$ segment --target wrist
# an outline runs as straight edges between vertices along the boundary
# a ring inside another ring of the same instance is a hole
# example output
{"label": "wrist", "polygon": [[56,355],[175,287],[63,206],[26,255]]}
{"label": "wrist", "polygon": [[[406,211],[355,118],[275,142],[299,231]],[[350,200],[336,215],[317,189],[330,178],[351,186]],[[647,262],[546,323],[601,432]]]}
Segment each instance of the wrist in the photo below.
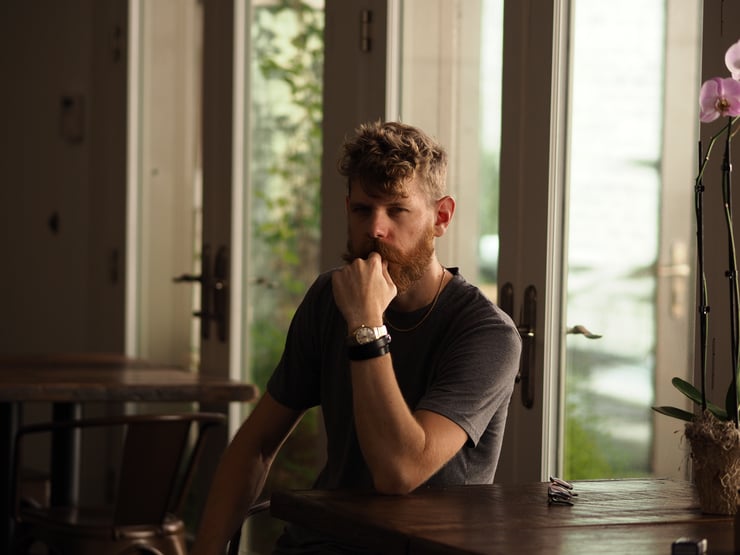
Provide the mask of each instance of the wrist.
{"label": "wrist", "polygon": [[347,338],[347,345],[352,346],[363,345],[377,340],[388,335],[388,331],[385,325],[369,326],[364,323],[354,328],[348,328],[351,330]]}
{"label": "wrist", "polygon": [[353,361],[359,361],[366,360],[383,356],[390,352],[391,335],[386,334],[372,341],[361,344],[350,344],[347,348],[347,354],[349,359]]}
{"label": "wrist", "polygon": [[350,335],[358,328],[365,326],[366,327],[379,327],[385,324],[382,316],[378,317],[374,316],[360,316],[358,317],[353,317],[346,320],[347,324],[347,328]]}

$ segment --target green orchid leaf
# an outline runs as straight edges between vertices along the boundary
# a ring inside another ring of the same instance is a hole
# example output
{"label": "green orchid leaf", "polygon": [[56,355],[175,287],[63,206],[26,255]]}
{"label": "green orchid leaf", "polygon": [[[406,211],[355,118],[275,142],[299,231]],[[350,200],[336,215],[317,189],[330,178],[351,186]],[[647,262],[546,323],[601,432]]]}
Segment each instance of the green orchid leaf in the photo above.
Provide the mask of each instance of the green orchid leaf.
{"label": "green orchid leaf", "polygon": [[[698,405],[701,406],[702,400],[700,391],[690,383],[678,377],[673,377],[672,383],[676,389]],[[724,421],[728,421],[728,414],[726,410],[707,400],[707,409],[719,419]]]}
{"label": "green orchid leaf", "polygon": [[653,410],[664,415],[671,417],[689,422],[692,422],[694,419],[694,414],[678,408],[669,406],[660,406],[658,407],[652,407]]}
{"label": "green orchid leaf", "polygon": [[678,377],[674,377],[672,380],[672,385],[679,391],[687,397],[696,403],[701,405],[702,401],[701,392],[695,387],[690,383]]}

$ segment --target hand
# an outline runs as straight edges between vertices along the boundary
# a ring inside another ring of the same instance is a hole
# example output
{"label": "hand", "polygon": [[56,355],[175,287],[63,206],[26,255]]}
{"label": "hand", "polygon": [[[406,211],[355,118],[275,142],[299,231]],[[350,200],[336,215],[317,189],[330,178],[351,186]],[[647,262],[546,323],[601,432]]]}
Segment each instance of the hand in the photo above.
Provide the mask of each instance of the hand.
{"label": "hand", "polygon": [[358,258],[342,268],[333,272],[332,277],[333,293],[336,304],[345,319],[350,330],[354,329],[362,325],[377,326],[382,324],[384,311],[398,292],[387,270],[387,262],[383,261],[378,253],[372,251],[367,259]]}

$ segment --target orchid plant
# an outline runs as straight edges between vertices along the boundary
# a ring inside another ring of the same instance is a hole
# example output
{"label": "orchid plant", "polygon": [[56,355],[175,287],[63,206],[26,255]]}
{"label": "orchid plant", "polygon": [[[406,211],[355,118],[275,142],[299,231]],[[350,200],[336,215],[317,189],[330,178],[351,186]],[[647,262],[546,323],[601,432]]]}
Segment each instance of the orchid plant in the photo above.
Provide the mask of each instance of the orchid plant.
{"label": "orchid plant", "polygon": [[[704,82],[700,91],[700,122],[709,123],[724,117],[726,122],[717,133],[712,136],[704,154],[699,144],[699,167],[695,183],[695,203],[697,226],[697,254],[699,286],[700,347],[701,351],[700,384],[699,388],[680,378],[674,376],[672,383],[678,390],[702,409],[702,415],[706,410],[722,421],[731,421],[738,428],[738,381],[740,377],[740,363],[738,357],[740,330],[740,286],[738,276],[731,204],[731,178],[730,147],[732,138],[738,130],[740,117],[740,40],[729,48],[725,55],[725,63],[732,77],[714,77]],[[704,264],[703,239],[703,177],[715,142],[724,136],[725,147],[722,168],[722,191],[725,219],[728,233],[729,269],[726,274],[730,283],[730,319],[732,371],[724,408],[709,402],[706,397],[706,377],[709,304]],[[690,422],[694,421],[696,414],[675,407],[661,406],[652,408],[662,414]]]}

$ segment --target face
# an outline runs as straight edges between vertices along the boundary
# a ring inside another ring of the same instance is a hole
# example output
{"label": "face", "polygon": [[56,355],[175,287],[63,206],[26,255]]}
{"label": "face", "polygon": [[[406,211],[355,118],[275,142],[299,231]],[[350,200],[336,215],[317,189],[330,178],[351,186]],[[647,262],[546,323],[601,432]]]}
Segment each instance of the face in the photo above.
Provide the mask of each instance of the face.
{"label": "face", "polygon": [[371,197],[358,185],[352,187],[347,201],[348,217],[348,251],[344,257],[347,262],[359,257],[364,259],[373,251],[378,252],[384,260],[388,262],[388,271],[399,292],[404,292],[422,277],[428,267],[434,252],[434,239],[437,234],[435,227],[435,208],[412,180],[408,187],[408,196],[399,198]]}

